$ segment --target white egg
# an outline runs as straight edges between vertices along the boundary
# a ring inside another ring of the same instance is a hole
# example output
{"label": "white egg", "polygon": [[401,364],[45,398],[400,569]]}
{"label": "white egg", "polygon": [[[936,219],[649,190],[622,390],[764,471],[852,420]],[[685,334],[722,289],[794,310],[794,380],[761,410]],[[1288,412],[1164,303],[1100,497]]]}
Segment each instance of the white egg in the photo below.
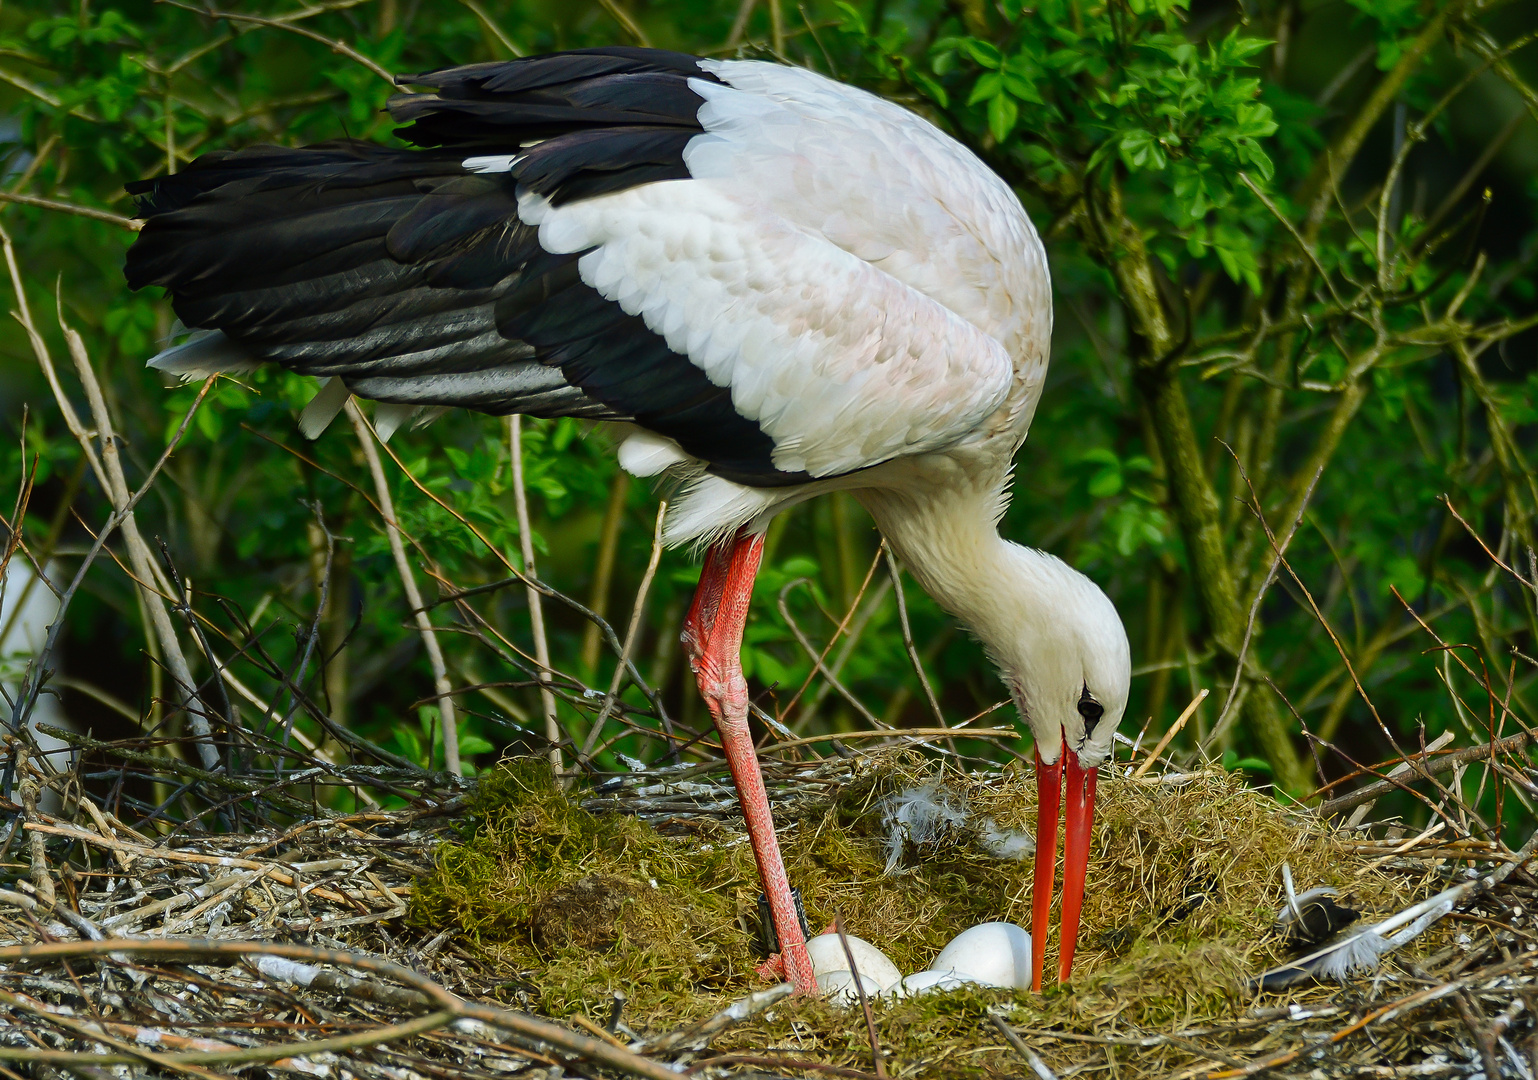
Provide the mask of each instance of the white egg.
{"label": "white egg", "polygon": [[[901,973],[892,961],[873,945],[855,936],[845,935],[854,963],[854,969],[874,983],[878,992],[887,990],[901,982]],[[838,934],[824,934],[810,939],[807,944],[815,975],[820,978],[823,974],[851,970],[849,959]]]}
{"label": "white egg", "polygon": [[[835,1004],[847,1006],[857,1003],[859,999],[855,986],[856,975],[847,969],[822,973],[817,976],[818,992]],[[860,987],[868,999],[873,999],[880,995],[881,990],[873,980],[861,973],[858,977]]]}
{"label": "white egg", "polygon": [[895,991],[896,996],[903,997],[914,994],[955,990],[969,984],[976,984],[979,980],[949,972],[925,970],[906,977]]}
{"label": "white egg", "polygon": [[991,986],[1029,990],[1031,983],[1031,936],[1024,929],[1012,923],[990,922],[972,927],[958,935],[944,948],[930,967],[931,971],[966,977]]}

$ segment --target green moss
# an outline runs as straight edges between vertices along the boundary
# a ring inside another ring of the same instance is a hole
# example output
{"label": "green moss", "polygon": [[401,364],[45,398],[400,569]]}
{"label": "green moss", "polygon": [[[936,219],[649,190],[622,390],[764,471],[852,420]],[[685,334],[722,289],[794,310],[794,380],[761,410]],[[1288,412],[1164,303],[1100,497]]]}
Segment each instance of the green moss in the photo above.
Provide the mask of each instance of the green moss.
{"label": "green moss", "polygon": [[[1281,955],[1268,929],[1281,901],[1279,866],[1285,859],[1302,885],[1336,884],[1368,912],[1389,910],[1412,891],[1354,859],[1322,826],[1293,818],[1234,776],[1214,771],[1178,783],[1136,782],[1108,773],[1101,782],[1092,864],[1074,983],[1041,996],[978,989],[877,1004],[881,1040],[916,1075],[967,1076],[1019,1069],[986,1018],[985,1009],[1006,1007],[1023,1026],[1087,1031],[1110,1016],[1153,1030],[1233,1020],[1239,1013],[1237,983]],[[723,825],[699,825],[687,836],[669,836],[629,816],[589,814],[555,783],[543,760],[507,762],[483,776],[461,842],[442,846],[435,869],[414,891],[410,920],[426,930],[459,927],[471,944],[507,967],[508,977],[537,988],[540,1009],[553,1016],[606,1011],[612,990],[624,990],[631,1026],[653,1032],[696,1020],[762,985],[755,948],[758,876],[745,836]],[[933,762],[913,754],[868,760],[829,799],[784,807],[781,841],[791,879],[802,892],[814,933],[841,917],[847,931],[873,942],[906,973],[924,969],[952,936],[979,922],[1005,920],[1029,926],[1031,860],[1003,861],[983,854],[964,830],[926,848],[914,863],[887,877],[878,803],[886,794],[935,777]],[[795,1001],[721,1038],[718,1049],[784,1047],[869,1067],[864,1025],[847,1011],[818,1001]],[[952,795],[1006,827],[1029,827],[1035,817],[1034,782],[1021,771],[999,777],[944,776]]]}

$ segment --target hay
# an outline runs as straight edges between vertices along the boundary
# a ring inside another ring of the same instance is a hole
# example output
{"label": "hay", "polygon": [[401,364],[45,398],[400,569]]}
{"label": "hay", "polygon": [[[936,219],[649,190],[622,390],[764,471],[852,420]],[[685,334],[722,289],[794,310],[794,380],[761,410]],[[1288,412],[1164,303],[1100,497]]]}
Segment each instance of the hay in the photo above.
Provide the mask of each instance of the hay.
{"label": "hay", "polygon": [[[648,1075],[873,1077],[873,1049],[860,1011],[765,992],[755,949],[758,879],[720,761],[607,778],[564,791],[541,761],[511,761],[487,773],[469,793],[424,786],[417,806],[215,834],[141,835],[83,796],[57,818],[36,810],[37,782],[22,783],[24,830],[9,831],[26,880],[0,892],[0,1056],[9,1075],[106,1077],[110,1061],[135,1062],[131,1075],[172,1075],[134,1045],[227,1075],[250,1066],[347,1080]],[[1240,776],[1214,772],[1102,778],[1092,871],[1074,983],[1039,996],[977,987],[874,1004],[872,1027],[889,1077],[1022,1077],[1034,1068],[1067,1075],[1238,1077],[1276,1067],[1325,1076],[1523,1076],[1515,1047],[1529,1037],[1538,941],[1528,922],[1538,889],[1516,874],[1387,959],[1374,978],[1256,995],[1245,984],[1289,953],[1272,923],[1283,900],[1280,865],[1289,864],[1300,889],[1332,884],[1340,901],[1376,921],[1465,877],[1469,866],[1515,865],[1490,841],[1339,832],[1245,787]],[[962,928],[996,918],[1028,923],[1030,861],[990,854],[1034,819],[1034,782],[1020,769],[967,773],[907,749],[815,762],[765,762],[787,860],[817,930],[838,916],[849,931],[880,945],[905,972],[920,969]],[[916,788],[955,811],[897,842],[898,866],[888,875],[892,795]],[[115,941],[83,940],[101,933],[132,935],[162,958],[135,960]],[[353,1039],[345,1053],[304,1053],[305,1042]],[[417,1020],[450,987],[454,1012]],[[282,780],[292,801],[304,780]],[[433,1021],[431,1034],[398,1027]]]}
{"label": "hay", "polygon": [[[1132,779],[1109,772],[1101,782],[1092,867],[1073,985],[1039,996],[979,990],[877,1005],[882,1044],[913,1075],[982,1075],[1019,1069],[1019,1057],[984,1022],[991,1007],[1028,1029],[1104,1037],[1103,1031],[1168,1032],[1246,1025],[1255,1001],[1241,989],[1246,978],[1289,955],[1272,923],[1284,901],[1280,865],[1287,861],[1301,887],[1332,885],[1347,906],[1379,919],[1434,890],[1433,862],[1383,865],[1308,814],[1290,815],[1235,774],[1209,771]],[[754,973],[758,880],[746,838],[710,813],[679,815],[689,794],[707,807],[715,793],[697,780],[647,789],[670,806],[667,832],[631,816],[588,812],[533,760],[506,764],[482,781],[462,840],[439,849],[434,872],[418,883],[409,920],[424,932],[461,926],[480,949],[536,989],[539,1008],[552,1016],[604,1016],[616,989],[628,996],[627,1020],[638,1032],[669,1028],[764,985]],[[953,935],[978,922],[1003,919],[1029,926],[1031,861],[994,858],[979,837],[986,827],[1027,828],[1035,820],[1034,781],[1018,768],[989,774],[937,773],[934,761],[902,752],[857,757],[839,785],[783,804],[781,846],[815,931],[839,916],[848,931],[880,945],[905,973],[924,968]],[[789,1045],[849,1068],[871,1059],[861,1026],[839,1008],[811,1002],[786,1006],[718,1041],[722,1051]],[[888,876],[882,800],[906,788],[938,781],[975,824],[932,840]],[[1122,1061],[1163,1069],[1201,1059],[1166,1042],[1154,1047],[1120,1047]],[[1086,1044],[1062,1038],[1036,1041],[1048,1063],[1068,1069],[1084,1057]],[[1400,962],[1422,958],[1445,942],[1448,931],[1435,931],[1405,951]],[[1316,986],[1270,1002],[1318,1001],[1337,991]]]}

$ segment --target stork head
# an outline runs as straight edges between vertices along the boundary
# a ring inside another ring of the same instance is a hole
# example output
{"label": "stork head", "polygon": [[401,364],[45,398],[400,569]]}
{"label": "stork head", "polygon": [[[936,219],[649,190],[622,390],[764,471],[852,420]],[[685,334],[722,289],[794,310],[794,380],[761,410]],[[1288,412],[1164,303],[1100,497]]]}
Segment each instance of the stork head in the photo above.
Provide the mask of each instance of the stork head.
{"label": "stork head", "polygon": [[1098,766],[1107,758],[1127,704],[1130,685],[1130,650],[1124,627],[1111,601],[1091,580],[1052,556],[1021,548],[1016,559],[1030,599],[1022,603],[1009,644],[994,643],[1006,682],[1035,740],[1039,798],[1032,934],[1034,988],[1040,990],[1054,883],[1060,801],[1065,779],[1067,798],[1060,948],[1059,981],[1066,981],[1071,971],[1086,880]]}

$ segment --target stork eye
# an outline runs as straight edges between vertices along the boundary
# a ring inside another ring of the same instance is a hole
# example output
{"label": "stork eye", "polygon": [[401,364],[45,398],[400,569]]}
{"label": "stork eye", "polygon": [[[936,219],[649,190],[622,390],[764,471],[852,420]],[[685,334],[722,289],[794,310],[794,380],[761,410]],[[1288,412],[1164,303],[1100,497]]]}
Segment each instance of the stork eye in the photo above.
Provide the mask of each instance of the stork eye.
{"label": "stork eye", "polygon": [[1104,714],[1104,707],[1092,697],[1086,685],[1076,708],[1084,720],[1087,729],[1092,729]]}

